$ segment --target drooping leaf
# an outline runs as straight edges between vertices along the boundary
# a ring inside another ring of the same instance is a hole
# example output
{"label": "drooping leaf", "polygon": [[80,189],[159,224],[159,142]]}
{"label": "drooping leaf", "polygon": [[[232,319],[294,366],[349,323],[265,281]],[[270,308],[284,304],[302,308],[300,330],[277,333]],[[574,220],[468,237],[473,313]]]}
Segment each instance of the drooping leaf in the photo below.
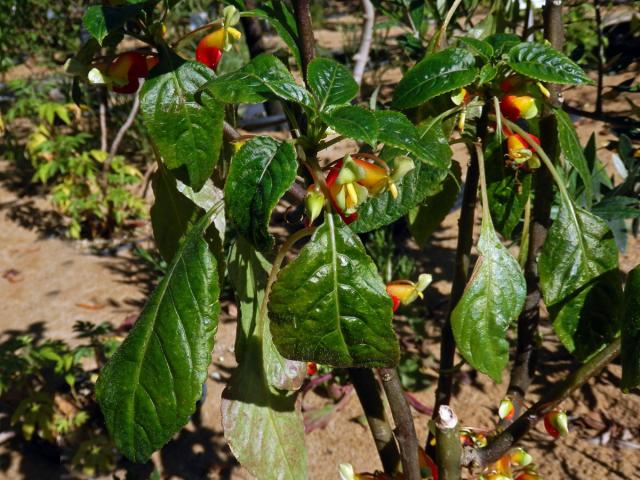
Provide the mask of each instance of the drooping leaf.
{"label": "drooping leaf", "polygon": [[[178,180],[176,186],[178,191],[205,212],[210,210],[216,204],[223,200],[224,194],[220,188],[216,187],[211,179],[208,179],[203,187],[200,191],[195,192],[187,185]],[[217,213],[212,216],[211,222],[215,227],[220,238],[220,242],[223,243],[226,229],[226,220],[223,207],[217,210]]]}
{"label": "drooping leaf", "polygon": [[98,5],[89,6],[86,10],[83,17],[83,23],[88,33],[101,45],[109,33],[123,27],[127,20],[135,18],[141,11],[143,6],[139,5],[122,5],[118,6]]}
{"label": "drooping leaf", "polygon": [[163,446],[189,420],[202,393],[202,385],[206,378],[218,320],[219,304],[219,290],[216,260],[203,236],[205,230],[215,209],[211,210],[189,232],[173,259],[164,278],[153,293],[131,332],[102,370],[96,386],[96,394],[110,434],[119,450],[132,461],[144,463],[155,450]]}
{"label": "drooping leaf", "polygon": [[390,298],[372,260],[368,257],[360,240],[342,221],[338,215],[326,214],[324,222],[301,251],[298,257],[282,269],[273,287],[269,300],[269,310],[273,340],[279,351],[286,358],[303,361],[312,361],[337,367],[359,367],[392,366],[398,362],[399,350],[397,339],[391,325],[392,311]]}
{"label": "drooping leaf", "polygon": [[[420,204],[430,195],[434,195],[440,191],[442,183],[446,177],[450,165],[452,152],[444,136],[440,125],[421,126],[416,141],[420,146],[420,150],[428,151],[430,156],[434,157],[441,166],[435,167],[430,164],[415,161],[415,168],[406,174],[402,180],[397,183],[398,196],[395,200],[388,191],[369,198],[365,203],[358,207],[358,213],[357,220],[349,225],[354,232],[362,233],[376,229],[389,224],[405,215],[413,208]],[[381,155],[392,167],[395,156],[407,154],[405,149],[385,147]]]}
{"label": "drooping leaf", "polygon": [[222,141],[224,110],[220,104],[210,101],[201,106],[194,100],[194,95],[203,84],[212,78],[213,74],[209,68],[197,62],[186,62],[173,54],[161,55],[161,63],[153,69],[154,76],[145,82],[140,93],[142,114],[150,135],[160,154],[164,163],[173,174],[196,191],[200,190],[206,181],[211,175],[219,157]]}
{"label": "drooping leaf", "polygon": [[423,203],[409,212],[407,218],[409,229],[414,239],[419,246],[424,246],[427,240],[440,225],[446,216],[451,210],[459,194],[461,182],[461,171],[460,166],[457,162],[453,162],[448,176],[442,184],[442,190],[435,194],[428,196]]}
{"label": "drooping leaf", "polygon": [[225,197],[227,208],[227,213],[242,235],[261,251],[272,247],[273,241],[267,229],[273,208],[294,182],[297,169],[296,155],[292,145],[286,142],[280,142],[269,137],[255,137],[245,143],[233,157],[225,186]]}
{"label": "drooping leaf", "polygon": [[475,79],[478,73],[474,56],[466,50],[458,48],[449,48],[436,53],[430,54],[412,68],[406,72],[396,88],[393,100],[393,107],[400,109],[405,109],[418,106],[439,95],[471,84]]}
{"label": "drooping leaf", "polygon": [[574,354],[579,360],[584,361],[610,343],[619,331],[622,316],[623,302],[622,283],[618,270],[612,270],[588,284],[564,301],[549,308],[555,332],[568,351]]}
{"label": "drooping leaf", "polygon": [[493,228],[491,220],[483,215],[483,222],[478,247],[480,255],[463,295],[451,314],[451,323],[457,347],[463,356],[474,368],[488,375],[497,383],[501,382],[502,372],[508,363],[509,345],[506,336],[509,326],[516,320],[522,309],[526,294],[526,283],[522,272],[516,260],[501,243]]}
{"label": "drooping leaf", "polygon": [[310,88],[316,98],[319,110],[323,111],[332,106],[346,104],[354,98],[358,92],[358,85],[354,79],[351,72],[343,65],[331,59],[319,57],[312,60],[309,64],[307,74],[307,80]]}
{"label": "drooping leaf", "polygon": [[273,344],[268,326],[269,319],[267,310],[261,311],[268,274],[271,269],[271,264],[258,252],[251,248],[246,240],[240,237],[233,245],[230,251],[228,269],[229,277],[233,285],[239,308],[239,320],[236,341],[235,353],[237,358],[243,358],[249,346],[251,336],[258,332],[262,340],[262,352],[265,376],[271,386],[280,390],[299,390],[306,375],[306,363],[286,359],[281,356]]}
{"label": "drooping leaf", "polygon": [[375,114],[371,111],[359,106],[351,105],[331,109],[330,113],[322,115],[322,119],[334,130],[338,133],[348,138],[365,142],[372,146],[376,143],[378,132],[378,122]]}
{"label": "drooping leaf", "polygon": [[582,69],[574,62],[566,56],[549,45],[532,42],[523,42],[511,48],[509,52],[508,64],[513,70],[522,75],[541,81],[559,84],[572,84],[579,85],[591,82]]}
{"label": "drooping leaf", "polygon": [[562,301],[591,281],[606,272],[618,268],[617,249],[611,230],[604,221],[591,213],[563,201],[557,217],[549,231],[539,257],[539,267],[540,283],[545,302],[548,307]]}
{"label": "drooping leaf", "polygon": [[186,233],[193,225],[203,212],[190,200],[178,191],[176,179],[161,165],[152,178],[152,186],[155,200],[150,212],[155,244],[163,258],[168,262],[172,260],[180,244]]}
{"label": "drooping leaf", "polygon": [[412,124],[404,114],[397,112],[387,110],[375,112],[379,128],[378,137],[378,141],[388,146],[398,148],[414,155],[416,159],[436,167],[448,167],[450,156],[444,156],[436,154],[428,143],[423,138],[423,133],[416,126]]}
{"label": "drooping leaf", "polygon": [[273,97],[297,103],[308,108],[314,108],[313,98],[303,87],[299,86],[287,68],[281,61],[271,54],[260,54],[239,70],[217,77],[206,84],[202,89],[211,95],[218,101],[224,103],[259,103]]}
{"label": "drooping leaf", "polygon": [[584,152],[581,146],[574,126],[568,114],[560,109],[555,109],[554,112],[556,117],[558,138],[563,156],[570,165],[576,170],[582,181],[584,187],[585,201],[587,208],[591,206],[593,194],[592,187],[593,182]]}
{"label": "drooping leaf", "polygon": [[253,10],[243,12],[248,15],[254,15],[260,18],[267,20],[286,44],[290,50],[298,66],[302,65],[299,48],[296,42],[298,35],[298,31],[294,16],[286,2],[278,1],[262,1],[258,7]]}
{"label": "drooping leaf", "polygon": [[624,314],[622,326],[622,343],[621,348],[622,370],[622,378],[621,387],[624,389],[630,389],[640,385],[640,350],[638,347],[640,344],[640,266],[636,266],[633,270],[630,271],[626,282],[624,296]]}
{"label": "drooping leaf", "polygon": [[261,309],[269,264],[264,258],[245,242],[241,238],[230,253],[229,272],[240,303],[240,315],[236,345],[236,355],[239,365],[234,371],[227,387],[224,391],[221,409],[225,437],[234,455],[256,478],[297,480],[306,478],[306,451],[304,447],[304,429],[302,416],[294,394],[277,390],[269,385],[275,380],[284,388],[298,389],[306,373],[306,364],[284,360],[277,352],[270,338],[268,317],[262,314]]}

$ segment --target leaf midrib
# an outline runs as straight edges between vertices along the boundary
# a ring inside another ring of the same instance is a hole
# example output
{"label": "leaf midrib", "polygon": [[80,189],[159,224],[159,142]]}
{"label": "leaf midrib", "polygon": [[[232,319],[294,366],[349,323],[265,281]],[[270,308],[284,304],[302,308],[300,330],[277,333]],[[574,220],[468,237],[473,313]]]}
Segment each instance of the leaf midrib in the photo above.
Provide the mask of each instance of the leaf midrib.
{"label": "leaf midrib", "polygon": [[347,355],[352,358],[341,328],[341,317],[339,299],[339,284],[337,262],[337,249],[335,235],[336,234],[335,229],[334,218],[332,214],[328,214],[327,217],[327,221],[331,258],[331,268],[333,283],[333,291],[335,310],[335,325]]}

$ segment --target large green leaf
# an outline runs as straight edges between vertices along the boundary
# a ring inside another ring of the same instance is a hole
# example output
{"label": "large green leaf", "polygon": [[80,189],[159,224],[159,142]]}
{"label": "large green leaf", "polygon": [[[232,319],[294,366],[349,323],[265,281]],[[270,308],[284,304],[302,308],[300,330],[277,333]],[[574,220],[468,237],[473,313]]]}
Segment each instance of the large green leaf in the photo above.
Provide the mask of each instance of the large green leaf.
{"label": "large green leaf", "polygon": [[463,357],[476,369],[487,374],[496,382],[501,383],[502,372],[508,363],[509,355],[509,344],[506,338],[507,329],[516,320],[522,309],[526,294],[526,283],[522,272],[516,260],[501,243],[493,228],[490,218],[484,215],[478,250],[481,256],[477,261],[470,279],[460,300],[451,314],[451,323],[457,346]]}
{"label": "large green leaf", "polygon": [[509,52],[508,63],[511,68],[522,75],[541,81],[559,84],[580,84],[591,83],[591,81],[580,67],[566,56],[549,45],[540,43],[530,42],[523,42],[513,47]]}
{"label": "large green leaf", "polygon": [[493,47],[490,43],[485,40],[481,40],[476,38],[470,37],[456,37],[457,42],[462,44],[461,48],[467,47],[476,55],[483,59],[485,62],[490,60],[494,56],[494,51]]}
{"label": "large green leaf", "polygon": [[624,196],[612,196],[610,197],[606,197],[592,207],[592,212],[598,216],[606,220],[617,220],[631,218],[636,218],[640,217],[640,199]]}
{"label": "large green leaf", "polygon": [[150,212],[155,244],[163,258],[168,262],[172,260],[185,234],[202,213],[198,207],[184,195],[178,191],[176,180],[161,164],[159,168],[152,177],[152,186],[155,200]]}
{"label": "large green leaf", "polygon": [[141,110],[150,135],[160,154],[164,163],[177,177],[197,191],[201,189],[205,182],[211,175],[218,160],[222,143],[222,135],[224,112],[222,105],[210,101],[201,106],[194,100],[194,95],[203,84],[212,78],[213,74],[209,68],[197,62],[187,62],[172,54],[162,55],[161,64],[154,68],[155,76],[145,82],[141,91]]}
{"label": "large green leaf", "polygon": [[201,89],[212,95],[217,101],[225,103],[260,103],[271,97],[282,99],[300,104],[308,108],[314,108],[313,98],[303,87],[299,86],[287,68],[281,61],[271,54],[260,54],[249,63],[237,71],[222,75],[210,81]]}
{"label": "large green leaf", "polygon": [[606,223],[598,217],[563,200],[557,217],[549,231],[539,257],[539,265],[540,283],[546,305],[550,306],[562,301],[591,281],[606,272],[617,268],[618,263],[617,258],[618,251],[611,231]]}
{"label": "large green leaf", "polygon": [[593,183],[589,166],[584,152],[581,146],[574,126],[568,114],[560,109],[555,109],[554,112],[556,117],[557,125],[558,138],[563,156],[570,165],[575,169],[582,180],[587,208],[590,208],[593,196],[592,187]]}
{"label": "large green leaf", "polygon": [[[356,232],[361,233],[376,229],[389,224],[405,215],[412,209],[424,201],[428,196],[433,195],[440,191],[442,182],[446,178],[450,163],[452,153],[439,125],[433,125],[429,128],[421,126],[417,131],[418,137],[416,141],[428,152],[430,156],[436,158],[441,166],[435,167],[431,165],[416,161],[414,169],[407,173],[403,179],[397,183],[398,196],[395,200],[388,191],[371,197],[358,208],[357,220],[349,225]],[[406,150],[402,149],[385,147],[381,155],[392,166],[395,156],[405,154]]]}
{"label": "large green leaf", "polygon": [[475,79],[478,73],[474,56],[469,51],[459,48],[449,48],[439,52],[428,55],[411,69],[407,71],[399,83],[394,93],[393,104],[395,108],[404,109],[418,106],[439,95],[462,87],[471,84]]}
{"label": "large green leaf", "polygon": [[375,112],[379,128],[378,137],[378,141],[388,146],[397,148],[412,154],[415,158],[433,166],[448,168],[450,159],[450,155],[446,156],[440,155],[441,150],[433,151],[432,146],[424,138],[425,133],[410,122],[403,113],[386,110]]}
{"label": "large green leaf", "polygon": [[377,140],[378,130],[378,122],[375,114],[371,111],[359,106],[351,105],[334,108],[330,113],[322,115],[322,119],[339,134],[352,139],[365,142],[374,147]]}
{"label": "large green leaf", "polygon": [[318,57],[313,60],[309,63],[307,74],[307,81],[311,90],[315,96],[320,110],[323,111],[332,106],[346,104],[356,96],[358,92],[358,86],[351,73],[345,66],[331,59]]}
{"label": "large green leaf", "polygon": [[123,27],[127,20],[132,19],[138,15],[142,9],[143,5],[123,5],[119,6],[97,5],[89,6],[86,10],[83,17],[83,23],[88,33],[101,45],[109,33]]}
{"label": "large green leaf", "polygon": [[256,478],[297,480],[306,478],[306,451],[304,447],[304,432],[303,419],[294,394],[277,390],[269,386],[272,380],[278,380],[278,385],[295,389],[299,387],[306,373],[306,364],[284,360],[277,352],[270,338],[268,317],[261,311],[268,271],[271,265],[246,242],[239,240],[230,253],[229,276],[235,288],[240,308],[236,355],[239,365],[234,371],[227,387],[224,391],[221,409],[225,437],[234,455]]}
{"label": "large green leaf", "polygon": [[636,266],[629,274],[627,278],[624,295],[624,314],[622,328],[622,343],[621,347],[622,369],[622,379],[621,386],[625,389],[630,389],[640,385],[640,273],[640,266]]}
{"label": "large green leaf", "polygon": [[565,300],[549,308],[553,323],[554,330],[568,351],[574,354],[578,359],[585,361],[592,355],[608,345],[619,332],[623,306],[622,282],[618,270],[612,270],[588,284]]}
{"label": "large green leaf", "polygon": [[290,143],[277,141],[269,137],[255,137],[245,143],[233,157],[225,186],[225,196],[228,215],[241,233],[259,250],[270,249],[274,242],[268,231],[268,226],[272,210],[285,192],[290,188],[294,181],[297,169],[296,155],[293,147]]}
{"label": "large green leaf", "polygon": [[337,367],[370,367],[391,366],[397,364],[399,355],[399,346],[391,325],[392,313],[390,298],[372,260],[368,257],[360,240],[335,214],[327,214],[323,225],[318,228],[311,239],[300,252],[299,256],[281,271],[273,287],[269,300],[269,307],[273,340],[281,354],[286,358],[304,361],[312,361]]}
{"label": "large green leaf", "polygon": [[182,245],[175,255],[164,278],[153,293],[131,332],[102,370],[96,386],[96,394],[108,429],[118,449],[134,462],[145,462],[153,452],[161,447],[189,420],[202,393],[202,385],[206,378],[218,320],[219,304],[219,290],[216,260],[203,236],[214,208],[191,229]]}
{"label": "large green leaf", "polygon": [[409,211],[407,215],[407,222],[411,233],[414,239],[419,246],[424,246],[429,237],[433,234],[453,207],[460,191],[461,179],[461,169],[458,162],[452,162],[451,169],[446,179],[442,184],[442,190],[435,194],[427,197],[421,205]]}

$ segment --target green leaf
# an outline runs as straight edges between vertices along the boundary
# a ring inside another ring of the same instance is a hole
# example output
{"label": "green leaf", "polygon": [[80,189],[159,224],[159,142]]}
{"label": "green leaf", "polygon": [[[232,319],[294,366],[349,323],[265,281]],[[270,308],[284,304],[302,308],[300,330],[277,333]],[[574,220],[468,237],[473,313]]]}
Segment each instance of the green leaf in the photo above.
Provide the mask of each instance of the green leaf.
{"label": "green leaf", "polygon": [[498,72],[498,68],[490,64],[484,64],[480,70],[478,77],[478,83],[481,85],[491,82],[496,76]]}
{"label": "green leaf", "polygon": [[102,370],[96,386],[96,394],[110,434],[119,450],[132,461],[144,463],[155,450],[163,446],[188,420],[195,410],[195,404],[202,394],[202,384],[206,379],[218,320],[219,304],[219,290],[216,260],[202,234],[215,210],[211,210],[191,229],[170,265],[166,275],[153,293],[131,332]]}
{"label": "green leaf", "polygon": [[490,218],[483,217],[483,224],[478,246],[480,257],[477,261],[470,279],[460,300],[451,314],[451,322],[456,344],[461,354],[474,368],[488,375],[497,383],[501,383],[502,373],[508,362],[509,356],[509,344],[506,338],[507,329],[516,319],[522,310],[526,294],[526,281],[516,260],[501,243],[494,230]]}
{"label": "green leaf", "polygon": [[517,35],[508,33],[496,33],[486,38],[485,41],[490,44],[493,48],[495,57],[500,57],[504,54],[508,52],[513,46],[520,44],[521,40]]}
{"label": "green leaf", "polygon": [[351,73],[345,66],[331,59],[318,57],[311,61],[308,66],[307,75],[307,80],[310,89],[315,96],[319,106],[319,110],[324,111],[331,106],[346,104],[354,98],[358,92],[358,86]]}
{"label": "green leaf", "polygon": [[[436,194],[441,189],[441,185],[447,175],[451,159],[452,152],[444,136],[440,125],[433,125],[429,127],[425,125],[416,130],[418,137],[416,141],[423,149],[429,152],[430,157],[435,157],[442,166],[435,167],[421,162],[415,162],[415,168],[407,173],[401,181],[397,183],[398,196],[395,200],[388,191],[369,198],[363,205],[359,206],[357,220],[349,225],[354,232],[362,233],[376,229],[389,224],[400,218],[425,200],[428,196]],[[381,156],[392,166],[394,157],[405,154],[405,149],[400,149],[385,147]]]}
{"label": "green leaf", "polygon": [[116,6],[94,5],[87,8],[83,17],[83,23],[88,33],[101,45],[109,33],[123,27],[127,20],[132,19],[138,15],[142,9],[143,5],[126,5]]}
{"label": "green leaf", "polygon": [[[269,387],[270,381],[277,379],[280,385],[298,389],[306,373],[306,364],[284,360],[277,352],[270,338],[268,317],[260,314],[270,264],[248,244],[240,239],[230,252],[229,275],[234,285],[240,308],[238,328],[236,357],[239,363],[223,393],[221,409],[225,437],[235,457],[255,478],[296,480],[306,478],[306,452],[304,446],[304,427],[299,405],[296,405],[296,395]],[[274,368],[279,369],[274,376]]]}
{"label": "green leaf", "polygon": [[393,107],[400,109],[405,109],[418,106],[439,95],[471,84],[475,79],[478,73],[474,56],[468,51],[458,48],[449,48],[439,52],[428,55],[411,69],[407,71],[395,90],[393,101]]}
{"label": "green leaf", "polygon": [[611,342],[619,332],[623,306],[622,282],[618,270],[613,270],[604,274],[582,288],[564,301],[550,307],[549,312],[553,322],[553,327],[564,346],[580,360],[585,362],[591,356],[599,351]]}
{"label": "green leaf", "polygon": [[407,218],[409,229],[414,239],[419,246],[423,247],[428,239],[439,226],[447,215],[452,209],[460,191],[461,177],[461,172],[460,165],[456,162],[452,162],[451,169],[448,176],[442,184],[442,190],[437,193],[426,198],[423,203],[409,212]]}
{"label": "green leaf", "polygon": [[592,213],[608,221],[640,217],[640,200],[631,197],[621,196],[614,196],[612,197],[606,197],[592,207]]}
{"label": "green leaf", "polygon": [[249,11],[244,12],[244,14],[256,16],[267,20],[286,44],[289,48],[298,66],[302,65],[300,53],[296,40],[298,37],[298,31],[296,22],[292,12],[285,2],[279,1],[266,1],[260,3],[260,7]]}
{"label": "green leaf", "polygon": [[581,68],[566,56],[549,45],[532,42],[523,42],[513,47],[509,52],[508,64],[513,70],[522,75],[541,81],[559,84],[573,84],[578,85],[583,84],[592,83]]}
{"label": "green leaf", "polygon": [[622,343],[621,347],[622,375],[621,387],[624,389],[630,389],[640,385],[640,350],[638,347],[640,344],[640,266],[636,266],[629,274],[627,278],[624,295],[624,314],[622,328]]}
{"label": "green leaf", "polygon": [[227,213],[242,235],[260,250],[270,249],[273,244],[273,239],[268,232],[268,226],[273,208],[294,182],[297,170],[296,154],[292,145],[286,142],[279,142],[269,137],[255,137],[245,143],[233,157],[225,186],[225,194]]}
{"label": "green leaf", "polygon": [[222,141],[224,110],[222,106],[212,101],[200,106],[194,99],[194,95],[203,84],[213,76],[212,70],[197,62],[186,62],[173,54],[162,57],[161,63],[153,71],[156,75],[145,82],[140,93],[142,114],[150,135],[160,154],[164,163],[174,175],[196,191],[200,190],[213,171],[219,157]]}
{"label": "green leaf", "polygon": [[376,144],[378,132],[378,122],[375,114],[371,111],[359,106],[353,106],[349,105],[333,109],[327,114],[322,114],[322,120],[334,130],[338,133],[344,136],[358,141],[362,141],[372,146]]}
{"label": "green leaf", "polygon": [[197,220],[202,213],[194,203],[178,191],[176,180],[161,164],[159,168],[152,177],[152,186],[155,200],[150,212],[152,227],[156,246],[164,259],[168,262],[172,260],[179,247],[181,241],[187,232]]}
{"label": "green leaf", "polygon": [[286,358],[303,361],[312,361],[337,367],[370,367],[391,366],[397,364],[399,357],[399,346],[391,324],[392,315],[391,300],[372,260],[368,257],[360,240],[342,221],[338,215],[327,214],[324,221],[301,251],[298,257],[281,270],[273,287],[269,300],[269,310],[273,340],[281,354]]}
{"label": "green leaf", "polygon": [[545,302],[548,307],[565,299],[597,277],[610,270],[618,268],[617,248],[611,231],[606,223],[596,216],[565,201],[561,206],[558,216],[549,231],[539,257],[539,265],[540,283]]}
{"label": "green leaf", "polygon": [[450,155],[438,155],[442,151],[434,152],[431,145],[423,139],[424,133],[411,123],[405,115],[399,112],[386,110],[375,112],[379,127],[378,137],[378,141],[388,146],[398,148],[414,155],[418,160],[436,167],[441,167],[448,168],[450,159]]}
{"label": "green leaf", "polygon": [[217,100],[224,103],[259,103],[273,97],[297,103],[311,109],[315,106],[312,97],[303,87],[299,86],[285,65],[272,54],[260,54],[249,63],[237,71],[222,75],[208,82],[202,89],[210,94]]}
{"label": "green leaf", "polygon": [[483,59],[485,62],[492,58],[494,54],[494,50],[491,44],[485,40],[481,40],[471,37],[459,37],[455,40],[462,44],[460,48],[468,48],[476,55]]}
{"label": "green leaf", "polygon": [[581,146],[574,126],[568,114],[560,109],[553,109],[556,117],[558,137],[562,153],[567,162],[575,169],[582,180],[584,186],[585,202],[588,210],[591,206],[593,195],[593,191],[592,187],[593,183],[590,170],[583,150]]}

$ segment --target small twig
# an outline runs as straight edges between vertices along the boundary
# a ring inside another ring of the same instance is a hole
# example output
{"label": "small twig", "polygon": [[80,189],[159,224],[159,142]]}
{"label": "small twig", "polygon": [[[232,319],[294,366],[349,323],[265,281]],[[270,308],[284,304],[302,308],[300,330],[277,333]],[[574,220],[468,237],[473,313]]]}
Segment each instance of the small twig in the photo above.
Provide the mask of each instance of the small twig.
{"label": "small twig", "polygon": [[456,10],[460,4],[462,0],[455,0],[446,15],[442,25],[440,29],[438,41],[438,45],[439,49],[445,48],[447,45],[446,31],[451,20]]}
{"label": "small twig", "polygon": [[362,5],[364,12],[363,18],[364,20],[360,46],[358,51],[354,58],[356,62],[354,67],[353,74],[354,78],[359,85],[361,85],[366,65],[369,59],[370,52],[373,39],[373,32],[375,21],[375,10],[371,0],[361,0]]}
{"label": "small twig", "polygon": [[496,461],[505,454],[548,412],[552,410],[560,403],[592,378],[596,376],[620,354],[621,341],[619,337],[567,377],[562,383],[545,395],[504,431],[491,439],[487,446],[479,449],[473,448],[465,448],[462,457],[462,465],[480,468]]}
{"label": "small twig", "polygon": [[235,128],[225,121],[224,120],[223,129],[223,138],[228,142],[233,142],[239,140],[242,136]]}
{"label": "small twig", "polygon": [[[120,145],[126,133],[133,123],[134,122],[140,107],[140,99],[139,94],[136,94],[133,103],[131,110],[127,118],[118,131],[109,151],[109,153],[103,164],[101,181],[104,192],[106,191],[108,182],[108,175],[112,161],[117,154]],[[141,85],[144,80],[141,79]]]}
{"label": "small twig", "polygon": [[438,478],[442,480],[459,480],[461,477],[461,468],[462,446],[460,442],[460,432],[459,423],[457,417],[453,411],[449,406],[444,405],[439,408],[435,424],[436,428],[436,439],[437,449],[436,462],[439,476]]}
{"label": "small twig", "polygon": [[380,368],[378,370],[394,421],[396,428],[396,436],[400,449],[404,480],[421,480],[418,452],[419,446],[412,415],[408,404],[396,369],[394,368]]}
{"label": "small twig", "polygon": [[574,107],[563,102],[562,108],[568,113],[586,118],[592,119],[608,123],[615,127],[630,128],[628,129],[640,128],[640,122],[632,120],[631,118],[627,117],[587,111]]}
{"label": "small twig", "polygon": [[603,83],[604,77],[604,49],[602,23],[601,6],[600,0],[594,0],[597,41],[597,86],[595,112],[597,114],[602,114],[603,109],[602,104]]}
{"label": "small twig", "polygon": [[295,17],[298,28],[298,45],[301,55],[303,77],[306,83],[307,73],[307,67],[315,55],[315,42],[309,7],[309,0],[295,0],[293,3]]}
{"label": "small twig", "polygon": [[101,147],[100,147],[102,151],[107,151],[108,145],[108,126],[107,122],[108,112],[108,90],[103,86],[99,88],[99,96],[100,100],[99,109],[99,122],[101,137]]}
{"label": "small twig", "polygon": [[378,451],[385,473],[392,475],[395,473],[400,462],[400,454],[390,425],[386,416],[380,390],[374,374],[371,369],[358,368],[349,368],[349,374],[363,409]]}

